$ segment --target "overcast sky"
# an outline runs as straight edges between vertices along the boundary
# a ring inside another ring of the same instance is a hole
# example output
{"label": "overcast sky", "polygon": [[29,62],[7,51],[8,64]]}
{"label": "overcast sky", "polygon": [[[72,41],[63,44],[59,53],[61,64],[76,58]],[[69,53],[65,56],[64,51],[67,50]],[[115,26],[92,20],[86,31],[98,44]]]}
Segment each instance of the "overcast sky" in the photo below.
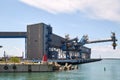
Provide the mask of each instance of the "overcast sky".
{"label": "overcast sky", "polygon": [[[119,43],[120,37],[120,0],[1,0],[0,5],[0,32],[7,31],[15,32],[20,31],[26,32],[26,26],[29,24],[41,23],[42,22],[48,24],[50,24],[53,28],[53,33],[54,33],[63,37],[66,35],[64,34],[69,34],[71,38],[78,36],[79,40],[83,35],[87,35],[89,36],[89,40],[92,40],[107,39],[111,37],[111,32],[115,32],[118,40],[117,45],[118,43],[117,49],[113,51],[112,45],[111,47],[112,42],[84,45],[90,48],[92,48],[92,57],[113,57],[120,58],[120,45],[119,47],[120,41]],[[0,45],[4,46],[0,50],[0,56],[3,56],[4,51],[5,51],[7,55],[16,56],[21,56],[23,51],[24,53],[25,51],[25,39],[0,39]]]}

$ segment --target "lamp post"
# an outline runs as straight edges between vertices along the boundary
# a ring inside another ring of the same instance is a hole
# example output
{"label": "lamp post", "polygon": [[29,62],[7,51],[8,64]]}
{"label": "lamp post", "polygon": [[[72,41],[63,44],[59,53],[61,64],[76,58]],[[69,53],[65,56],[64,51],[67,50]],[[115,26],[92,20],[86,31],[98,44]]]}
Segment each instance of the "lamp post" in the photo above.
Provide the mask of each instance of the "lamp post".
{"label": "lamp post", "polygon": [[0,46],[1,49],[3,46]]}
{"label": "lamp post", "polygon": [[6,58],[7,58],[6,52],[4,50],[4,56],[5,64],[7,62]]}

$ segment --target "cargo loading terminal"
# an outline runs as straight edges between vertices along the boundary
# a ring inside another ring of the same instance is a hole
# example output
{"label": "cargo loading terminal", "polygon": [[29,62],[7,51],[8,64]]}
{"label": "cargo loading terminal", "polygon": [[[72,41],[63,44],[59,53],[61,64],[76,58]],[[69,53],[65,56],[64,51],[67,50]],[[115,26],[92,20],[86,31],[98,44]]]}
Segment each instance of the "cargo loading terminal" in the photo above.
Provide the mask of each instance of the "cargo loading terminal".
{"label": "cargo loading terminal", "polygon": [[[115,36],[115,33],[113,32],[111,37],[108,39],[99,40],[89,41],[88,36],[89,35],[83,35],[83,37],[79,40],[78,38],[70,39],[68,34],[67,36],[66,34],[65,38],[62,37],[53,33],[52,28],[51,26],[44,23],[39,23],[37,24],[27,25],[27,32],[0,32],[0,38],[25,38],[25,58],[28,60],[37,61],[41,61],[44,55],[46,55],[49,61],[54,61],[64,63],[64,61],[69,63],[70,62],[72,61],[74,64],[74,61],[80,62],[83,61],[83,63],[86,60],[91,59],[91,48],[85,47],[85,44],[97,43],[104,42],[113,42],[113,44],[112,45],[115,50],[117,40]],[[83,60],[84,58],[84,61]]]}

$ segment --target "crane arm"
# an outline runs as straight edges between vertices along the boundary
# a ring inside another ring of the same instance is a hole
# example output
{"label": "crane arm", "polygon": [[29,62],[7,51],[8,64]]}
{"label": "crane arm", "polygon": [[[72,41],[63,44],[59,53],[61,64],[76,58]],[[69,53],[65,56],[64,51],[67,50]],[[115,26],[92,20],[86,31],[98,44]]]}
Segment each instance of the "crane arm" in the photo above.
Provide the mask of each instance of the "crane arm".
{"label": "crane arm", "polygon": [[91,41],[87,41],[86,44],[96,43],[107,42],[114,41],[111,39],[107,39],[105,40],[99,40]]}
{"label": "crane arm", "polygon": [[[80,47],[85,45],[86,44],[96,43],[107,42],[113,42],[112,47],[113,45],[113,49],[115,49],[117,45],[116,42],[117,40],[114,32],[112,32],[112,34],[111,38],[101,40],[97,40],[89,41],[88,36],[89,35],[84,35],[78,43],[78,38],[75,38],[70,40],[68,35],[66,39],[65,40],[64,42],[63,40],[63,47],[65,48],[69,48],[74,46],[75,47]],[[74,42],[73,43],[73,41],[74,41]]]}
{"label": "crane arm", "polygon": [[117,40],[114,32],[112,32],[112,34],[111,39],[100,40],[88,41],[87,39],[86,44],[96,43],[105,42],[111,42],[112,41],[113,42],[112,47],[113,45],[113,49],[115,49],[117,45],[116,42]]}

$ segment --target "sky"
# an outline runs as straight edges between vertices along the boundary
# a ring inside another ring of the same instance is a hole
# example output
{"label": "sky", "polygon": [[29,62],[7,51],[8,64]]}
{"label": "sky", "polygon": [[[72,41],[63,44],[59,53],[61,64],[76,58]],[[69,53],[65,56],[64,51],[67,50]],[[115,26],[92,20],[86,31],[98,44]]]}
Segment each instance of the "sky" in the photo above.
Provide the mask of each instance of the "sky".
{"label": "sky", "polygon": [[[84,45],[92,49],[92,53],[91,57],[94,58],[100,58],[98,57],[107,58],[120,58],[120,4],[120,0],[1,0],[0,3],[0,32],[26,32],[26,26],[31,24],[40,23],[42,22],[46,24],[50,24],[53,28],[53,33],[54,33],[63,37],[67,34],[69,34],[71,39],[72,38],[78,37],[80,40],[83,35],[87,35],[89,36],[89,40],[94,40],[107,39],[111,37],[111,32],[115,32],[118,40],[117,42],[117,46],[116,50],[113,50],[112,46],[112,42],[102,43],[88,44]],[[25,53],[25,39],[12,39],[8,39],[0,38],[0,45],[4,46],[0,49],[0,56],[3,56],[4,52],[8,55],[11,56],[22,56],[22,53]]]}

